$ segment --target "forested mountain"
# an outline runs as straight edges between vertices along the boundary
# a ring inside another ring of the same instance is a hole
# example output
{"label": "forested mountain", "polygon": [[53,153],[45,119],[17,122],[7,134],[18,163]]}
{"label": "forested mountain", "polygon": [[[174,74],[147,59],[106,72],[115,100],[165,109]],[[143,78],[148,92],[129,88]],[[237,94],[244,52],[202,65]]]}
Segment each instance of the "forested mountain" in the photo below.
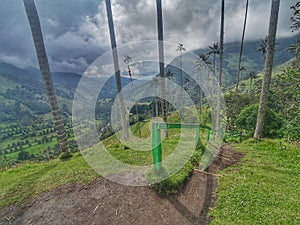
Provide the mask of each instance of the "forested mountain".
{"label": "forested mountain", "polygon": [[[45,114],[50,112],[44,92],[44,88],[39,70],[34,68],[22,69],[8,63],[0,62],[0,115],[0,121],[12,121],[25,120],[36,116]],[[63,115],[67,116],[71,114],[71,108],[75,90],[80,79],[81,75],[74,73],[67,73],[53,72],[52,74],[56,92],[58,96],[59,102]],[[238,53],[240,44],[236,42],[234,43],[229,43],[224,46],[224,87],[229,87],[235,83],[237,66]],[[248,72],[254,69],[258,71],[262,70],[264,61],[262,53],[255,50],[261,44],[262,40],[245,42],[244,47],[244,54],[242,64],[246,69],[243,73],[241,78],[245,79]],[[295,42],[296,37],[277,39],[275,59],[275,65],[281,64],[289,60],[293,55],[286,50],[291,44]],[[117,94],[114,75],[108,81],[101,93],[101,97],[108,99],[114,98]],[[170,70],[173,74],[175,80],[180,83],[180,69],[167,66],[166,71]],[[191,95],[194,95],[198,90],[191,82],[189,85]],[[194,51],[197,54],[204,54],[208,52],[208,49],[199,49]],[[122,82],[125,87],[130,81],[130,79],[122,77]],[[183,85],[188,85],[184,74]],[[215,64],[218,64],[217,59]]]}
{"label": "forested mountain", "polygon": [[[264,38],[263,36],[261,40],[245,42],[243,48],[242,67],[246,68],[242,73],[241,79],[245,79],[247,74],[252,70],[261,71],[264,65],[264,54],[256,50],[263,44]],[[238,56],[240,49],[240,43],[236,42],[224,44],[224,60],[223,64],[224,68],[223,74],[224,78],[224,87],[229,86],[236,83],[237,72],[238,62]],[[276,49],[274,61],[274,66],[279,65],[284,63],[291,59],[295,55],[286,49],[296,42],[298,35],[287,38],[281,38],[276,40]],[[194,51],[197,55],[201,54],[205,54],[211,52],[208,48],[206,49],[199,49]],[[216,58],[216,64],[218,64],[218,55]],[[207,61],[213,62],[212,57]]]}
{"label": "forested mountain", "polygon": [[[32,68],[23,70],[10,64],[4,62],[0,62],[0,81],[1,79],[0,88],[0,122],[11,121],[16,121],[32,119],[37,116],[45,114],[50,112],[50,109],[48,105],[44,90],[44,86],[41,77],[40,72],[36,69]],[[63,115],[67,116],[71,115],[71,108],[76,88],[81,78],[81,75],[74,73],[68,73],[54,72],[52,75],[55,89]],[[115,82],[115,78],[111,77],[107,82],[101,94],[101,98],[114,98],[117,94]],[[123,85],[127,85],[131,80],[127,78],[122,78]]]}

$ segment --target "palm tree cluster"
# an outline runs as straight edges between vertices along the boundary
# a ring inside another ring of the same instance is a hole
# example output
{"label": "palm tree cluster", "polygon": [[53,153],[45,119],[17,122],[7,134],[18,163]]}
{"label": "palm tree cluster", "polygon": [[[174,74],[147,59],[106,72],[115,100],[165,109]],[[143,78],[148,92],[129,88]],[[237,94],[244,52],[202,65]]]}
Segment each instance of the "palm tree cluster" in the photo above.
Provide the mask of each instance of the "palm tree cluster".
{"label": "palm tree cluster", "polygon": [[[30,25],[39,63],[45,86],[46,91],[50,104],[58,135],[58,138],[64,152],[68,149],[62,118],[60,114],[52,81],[46,53],[43,41],[42,33],[39,20],[35,6],[34,0],[23,0]],[[264,125],[264,119],[266,112],[266,102],[268,98],[274,53],[276,44],[275,40],[277,28],[280,0],[272,0],[271,15],[269,25],[269,30],[268,34],[261,44],[256,50],[265,54],[265,61],[263,83],[261,91],[257,121],[254,137],[260,139],[262,133],[262,129]],[[120,109],[122,128],[124,132],[124,138],[128,138],[127,121],[125,111],[121,80],[116,39],[115,34],[113,18],[110,0],[105,0],[111,46],[113,57],[117,90],[119,94]],[[164,99],[165,90],[164,77],[173,77],[170,72],[165,73],[164,60],[164,45],[162,5],[162,0],[156,0],[157,12],[157,34],[159,59],[160,80],[155,82],[159,84],[162,98],[161,104],[162,116],[165,122],[167,117],[166,107],[166,103]],[[200,71],[203,62],[212,67],[213,72],[216,73],[216,63],[217,57],[219,54],[219,82],[222,86],[222,73],[224,30],[224,11],[225,1],[221,0],[221,18],[220,41],[208,47],[210,52],[199,55],[199,61],[196,65]],[[238,90],[239,83],[242,71],[246,68],[241,66],[248,10],[249,0],[246,0],[246,6],[239,59],[237,67],[237,80],[236,89]],[[185,88],[189,88],[189,79],[183,81],[182,66],[182,53],[186,50],[183,44],[179,43],[176,50],[180,52],[180,67],[181,71],[180,78],[180,85]],[[298,2],[290,8],[295,11],[291,20],[293,22],[292,29],[295,30],[299,29],[299,12],[300,2]],[[125,55],[124,63],[127,64],[128,74],[132,82],[132,72],[129,64],[133,61],[129,55]],[[295,51],[297,60],[299,57],[299,52],[300,39],[287,50]],[[252,81],[257,76],[257,71],[251,71],[248,75],[250,82],[250,92],[252,88]],[[212,62],[207,61],[212,56]],[[202,104],[202,97],[200,105]]]}

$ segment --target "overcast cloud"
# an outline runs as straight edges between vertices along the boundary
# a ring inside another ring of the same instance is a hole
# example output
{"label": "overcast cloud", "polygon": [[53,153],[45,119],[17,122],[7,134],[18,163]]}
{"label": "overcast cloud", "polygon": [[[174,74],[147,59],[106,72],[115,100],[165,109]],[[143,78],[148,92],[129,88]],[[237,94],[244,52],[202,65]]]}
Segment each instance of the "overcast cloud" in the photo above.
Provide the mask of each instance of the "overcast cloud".
{"label": "overcast cloud", "polygon": [[[99,56],[109,49],[110,45],[104,0],[35,0],[40,17],[47,51],[49,58],[51,69],[55,71],[76,72],[81,73]],[[164,32],[165,40],[174,42],[175,47],[178,42],[182,42],[188,50],[204,47],[218,41],[219,36],[220,10],[220,0],[163,0]],[[6,61],[22,68],[29,66],[36,66],[37,62],[31,35],[22,0],[1,0],[0,5],[0,60]],[[156,0],[111,0],[118,45],[143,40],[153,40],[157,39],[156,26]],[[248,21],[246,33],[246,40],[254,40],[263,38],[267,33],[270,10],[271,0],[250,0]],[[231,0],[226,0],[225,31],[225,42],[239,41],[241,37],[245,6],[245,1]],[[286,37],[294,34],[289,31],[291,12],[289,7],[297,2],[296,0],[281,0],[278,34],[278,37]]]}

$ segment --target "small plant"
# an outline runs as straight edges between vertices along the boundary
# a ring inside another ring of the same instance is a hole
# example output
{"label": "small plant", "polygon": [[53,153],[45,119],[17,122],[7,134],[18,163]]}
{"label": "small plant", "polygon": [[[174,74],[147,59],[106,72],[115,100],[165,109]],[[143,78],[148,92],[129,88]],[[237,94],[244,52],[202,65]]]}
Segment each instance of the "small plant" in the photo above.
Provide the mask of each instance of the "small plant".
{"label": "small plant", "polygon": [[193,172],[193,170],[198,164],[200,162],[201,156],[205,150],[205,147],[199,139],[194,152],[190,160],[177,172],[173,175],[166,179],[158,183],[155,182],[156,179],[167,176],[167,168],[162,168],[162,171],[158,174],[157,174],[153,171],[150,172],[147,177],[150,182],[150,183],[155,183],[151,185],[151,187],[159,193],[162,194],[175,194],[181,191],[185,183],[191,175]]}
{"label": "small plant", "polygon": [[61,155],[59,158],[61,161],[65,161],[69,159],[73,156],[71,152],[67,151],[69,152],[66,152],[62,154]]}

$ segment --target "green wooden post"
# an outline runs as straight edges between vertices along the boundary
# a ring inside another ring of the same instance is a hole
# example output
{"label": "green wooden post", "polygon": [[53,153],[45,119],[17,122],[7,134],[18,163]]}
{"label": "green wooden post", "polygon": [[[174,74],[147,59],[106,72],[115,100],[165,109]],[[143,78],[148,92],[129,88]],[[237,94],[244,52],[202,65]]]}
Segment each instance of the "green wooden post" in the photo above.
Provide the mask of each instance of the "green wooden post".
{"label": "green wooden post", "polygon": [[210,134],[211,130],[209,129],[208,128],[208,132],[207,141],[211,140],[210,139]]}
{"label": "green wooden post", "polygon": [[161,140],[161,133],[159,128],[159,124],[157,123],[153,123],[152,126],[152,148],[153,162],[154,168],[156,172],[160,172],[162,168],[162,157]]}
{"label": "green wooden post", "polygon": [[200,126],[196,128],[196,144],[197,144],[200,137]]}

